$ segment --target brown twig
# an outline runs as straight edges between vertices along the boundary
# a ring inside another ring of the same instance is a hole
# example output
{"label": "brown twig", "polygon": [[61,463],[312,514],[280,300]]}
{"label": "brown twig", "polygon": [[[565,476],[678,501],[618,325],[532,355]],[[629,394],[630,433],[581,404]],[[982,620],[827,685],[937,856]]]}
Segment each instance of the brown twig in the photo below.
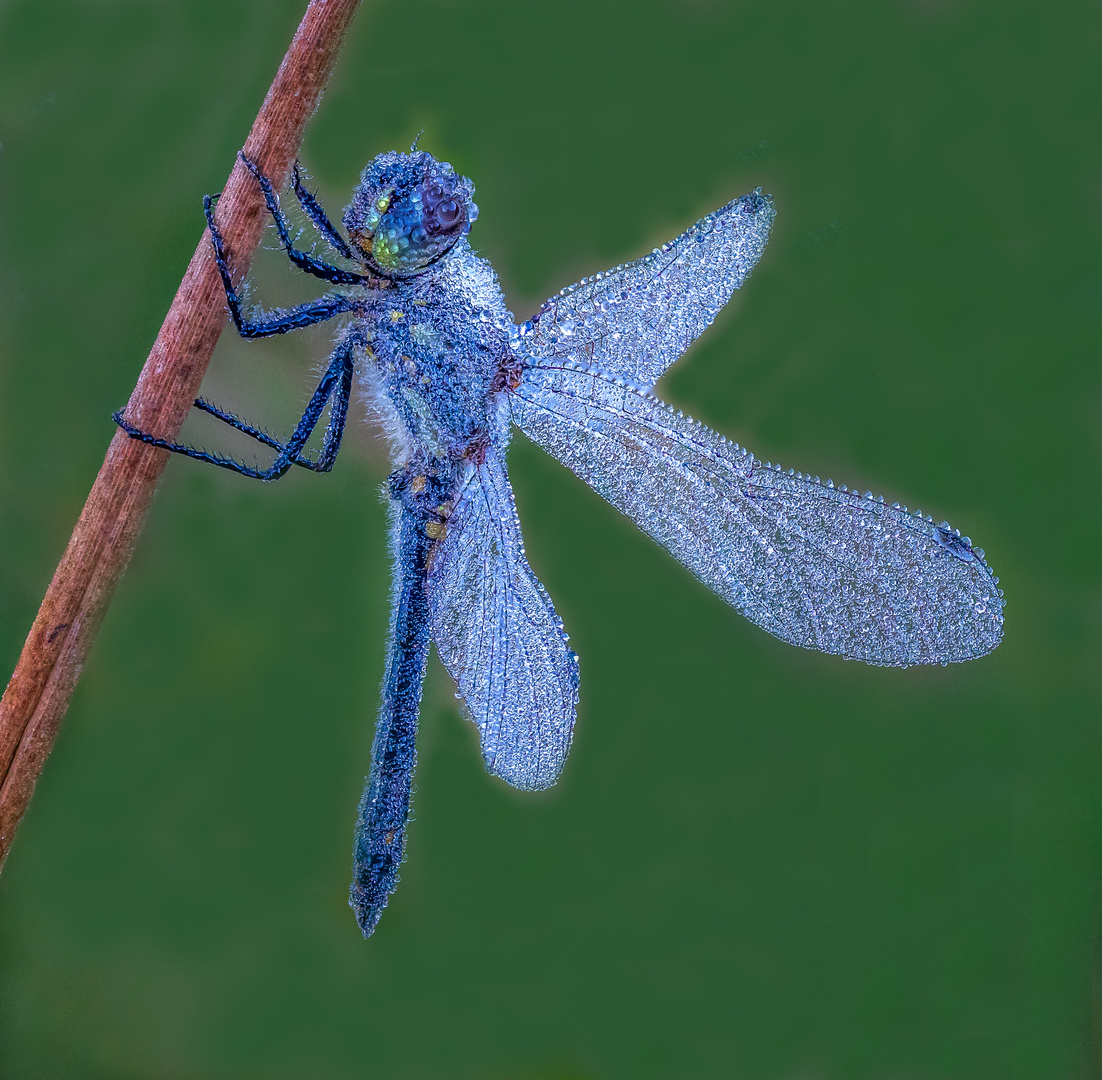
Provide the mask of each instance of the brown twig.
{"label": "brown twig", "polygon": [[[130,557],[169,453],[131,439],[120,431],[115,436],[34,623],[0,705],[0,866],[31,796],[112,593]],[[225,297],[205,230],[127,405],[126,417],[135,425],[169,440],[175,439],[195,397],[225,321]],[[287,179],[306,124],[316,108],[344,36],[361,0],[311,0],[243,148],[266,175],[281,184]],[[217,204],[217,220],[227,244],[231,264],[244,273],[263,232],[263,199],[252,176],[238,161]]]}

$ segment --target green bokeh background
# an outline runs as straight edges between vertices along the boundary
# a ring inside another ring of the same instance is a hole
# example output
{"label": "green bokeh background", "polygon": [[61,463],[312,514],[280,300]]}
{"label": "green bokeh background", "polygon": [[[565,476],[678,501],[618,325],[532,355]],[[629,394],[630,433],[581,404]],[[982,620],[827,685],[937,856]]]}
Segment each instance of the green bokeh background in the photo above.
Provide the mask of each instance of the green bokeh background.
{"label": "green bokeh background", "polygon": [[[741,620],[561,467],[519,437],[509,456],[529,552],[583,658],[576,744],[561,783],[546,795],[519,795],[488,776],[435,659],[426,686],[416,809],[401,886],[371,941],[361,941],[346,902],[352,819],[368,758],[387,618],[383,444],[358,423],[332,476],[291,475],[273,488],[173,460],[0,882],[0,1076],[15,1078],[499,1078],[545,1080],[680,1078],[1055,1078],[1100,1075],[1102,1019],[1096,951],[1101,809],[1099,524],[1102,169],[1099,8],[1093,3],[918,2],[745,4],[367,3],[302,150],[327,205],[339,211],[366,160],[413,138],[475,180],[482,213],[472,239],[495,264],[518,318],[573,279],[645,252],[715,206],[760,183],[777,199],[774,237],[747,287],[662,386],[665,397],[763,456],[944,515],[984,546],[1008,593],[1005,643],[990,659],[939,670],[883,671],[786,647]],[[219,189],[302,11],[303,0],[7,1],[0,9],[0,670],[9,671],[113,432],[109,414],[125,401],[201,230],[200,195]],[[205,387],[213,398],[286,431],[309,392],[328,330],[273,343],[222,342]],[[256,296],[280,301],[306,293],[271,251],[259,263]],[[188,436],[210,444],[224,436],[189,420]]]}

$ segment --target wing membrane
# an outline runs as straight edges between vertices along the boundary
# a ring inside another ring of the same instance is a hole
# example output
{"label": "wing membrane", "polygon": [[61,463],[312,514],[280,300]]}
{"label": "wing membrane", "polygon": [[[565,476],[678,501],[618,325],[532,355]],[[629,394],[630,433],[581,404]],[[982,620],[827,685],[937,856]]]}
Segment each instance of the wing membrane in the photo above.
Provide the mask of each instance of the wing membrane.
{"label": "wing membrane", "polygon": [[687,566],[699,579],[761,627],[787,642],[880,665],[900,666],[961,661],[990,652],[1001,639],[1003,600],[982,553],[954,532],[893,505],[771,466],[663,403],[596,370],[547,363],[529,368],[512,399],[513,419],[527,435],[574,472]]}
{"label": "wing membrane", "polygon": [[447,533],[432,552],[427,585],[432,634],[443,663],[456,682],[470,719],[478,726],[487,770],[521,789],[540,789],[555,783],[570,747],[578,693],[578,664],[549,597],[526,561],[512,491],[500,452],[495,448],[471,475],[447,523]]}
{"label": "wing membrane", "polygon": [[649,388],[708,326],[761,257],[775,213],[771,198],[757,190],[706,216],[677,238],[643,258],[583,280],[547,300],[533,319],[521,329],[523,343],[532,356],[571,361],[600,368],[613,375]]}

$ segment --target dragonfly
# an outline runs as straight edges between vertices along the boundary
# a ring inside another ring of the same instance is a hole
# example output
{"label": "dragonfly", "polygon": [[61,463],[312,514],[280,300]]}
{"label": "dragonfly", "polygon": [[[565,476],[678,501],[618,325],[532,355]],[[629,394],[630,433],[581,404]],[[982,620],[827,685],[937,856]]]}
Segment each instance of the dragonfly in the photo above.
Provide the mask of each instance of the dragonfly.
{"label": "dragonfly", "polygon": [[[365,168],[338,229],[326,215],[296,162],[290,186],[333,262],[299,248],[273,183],[246,157],[291,264],[334,287],[317,299],[286,310],[245,312],[213,213],[217,195],[204,198],[206,219],[230,317],[243,338],[263,338],[339,317],[333,352],[295,430],[285,441],[200,397],[194,406],[275,452],[267,469],[159,437],[115,415],[118,425],[135,439],[263,481],[274,481],[295,466],[320,473],[333,469],[355,387],[389,438],[393,469],[387,481],[394,596],[380,711],[355,832],[350,902],[365,938],[373,932],[396,884],[405,852],[420,702],[431,642],[453,680],[466,716],[477,726],[486,769],[518,789],[541,790],[556,783],[570,748],[579,699],[579,662],[551,600],[527,561],[505,458],[513,426],[563,463],[746,618],[787,643],[878,665],[949,664],[985,655],[1002,639],[1004,599],[983,552],[955,528],[895,503],[768,462],[664,403],[654,393],[655,382],[712,322],[762,256],[776,211],[760,188],[726,204],[650,254],[564,288],[520,326],[514,321],[491,263],[474,252],[467,236],[478,215],[473,183],[414,143],[409,152],[384,151]],[[326,415],[318,451],[307,445]]]}

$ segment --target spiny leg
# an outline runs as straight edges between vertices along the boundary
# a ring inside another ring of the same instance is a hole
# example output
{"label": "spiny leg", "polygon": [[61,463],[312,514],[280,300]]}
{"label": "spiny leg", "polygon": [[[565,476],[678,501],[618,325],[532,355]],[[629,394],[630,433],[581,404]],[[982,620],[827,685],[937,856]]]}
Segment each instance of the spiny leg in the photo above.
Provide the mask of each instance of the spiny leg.
{"label": "spiny leg", "polygon": [[[288,442],[283,445],[267,433],[201,399],[196,399],[195,406],[278,452],[276,459],[267,469],[252,467],[225,456],[156,437],[132,425],[123,418],[121,410],[114,415],[115,422],[132,438],[198,460],[207,462],[251,478],[267,481],[278,479],[293,465],[320,472],[329,471],[336,459],[344,431],[354,372],[354,340],[346,339],[333,354],[329,365]],[[319,458],[315,461],[301,455],[331,396],[333,403]]]}
{"label": "spiny leg", "polygon": [[295,161],[292,173],[293,190],[302,208],[318,231],[332,248],[345,258],[355,262],[356,257],[348,244],[329,220],[324,210],[317,201],[315,197],[303,184],[299,161]]}
{"label": "spiny leg", "polygon": [[241,312],[241,301],[234,285],[225,253],[224,240],[214,220],[213,211],[214,201],[218,196],[206,195],[203,201],[217,266],[225,289],[230,315],[240,335],[246,338],[256,338],[281,334],[317,323],[353,309],[355,305],[353,298],[338,294],[331,294],[255,321],[249,319]]}
{"label": "spiny leg", "polygon": [[[334,284],[377,284],[379,279],[374,276],[338,268],[294,247],[278,198],[269,179],[261,172],[255,163],[241,152],[238,157],[254,176],[264,196],[268,210],[272,216],[282,243],[291,261],[300,269]],[[349,258],[353,257],[345,244]],[[328,229],[336,235],[330,224]],[[320,207],[314,204],[320,214]]]}
{"label": "spiny leg", "polygon": [[[343,367],[340,383],[333,395],[329,422],[326,429],[320,454],[316,460],[300,457],[293,458],[290,463],[317,472],[327,472],[331,470],[338,454],[345,426],[354,373],[354,363],[350,362]],[[200,398],[194,401],[195,407],[280,453],[287,448],[266,431],[250,424],[233,413],[223,409],[206,399]]]}
{"label": "spiny leg", "polygon": [[316,471],[330,471],[334,464],[342,441],[353,384],[354,372],[354,363],[350,354],[349,361],[342,370],[340,383],[332,402],[330,417],[323,440],[322,448],[315,466]]}

